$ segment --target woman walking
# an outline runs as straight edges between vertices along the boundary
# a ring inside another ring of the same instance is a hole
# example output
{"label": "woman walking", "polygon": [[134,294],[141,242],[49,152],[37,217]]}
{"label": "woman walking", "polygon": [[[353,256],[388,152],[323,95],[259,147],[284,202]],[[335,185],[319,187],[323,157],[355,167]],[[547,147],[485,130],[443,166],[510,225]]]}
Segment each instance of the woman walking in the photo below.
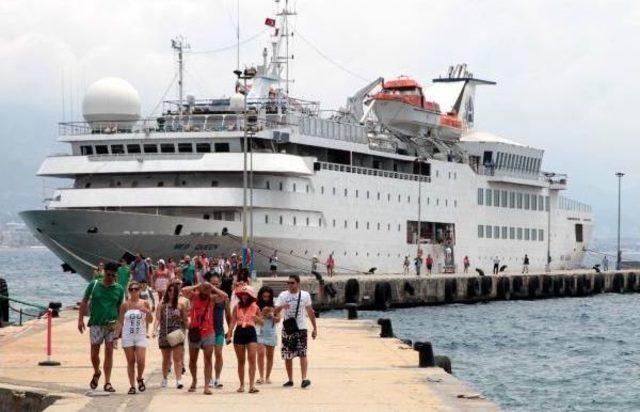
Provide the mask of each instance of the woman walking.
{"label": "woman walking", "polygon": [[143,377],[144,372],[147,341],[147,327],[153,319],[152,311],[148,302],[140,299],[140,284],[134,281],[129,284],[128,290],[130,298],[121,305],[120,310],[117,333],[122,336],[122,346],[124,350],[127,362],[127,369],[130,386],[129,394],[136,394],[136,389],[134,379],[137,365],[137,375],[138,391],[142,392],[146,389]]}
{"label": "woman walking", "polygon": [[161,302],[163,301],[163,297],[169,283],[170,278],[169,271],[163,259],[159,259],[157,263],[157,267],[154,273],[154,285],[155,289],[158,294],[158,301]]}
{"label": "woman walking", "polygon": [[153,330],[158,331],[158,343],[162,353],[162,372],[163,378],[161,386],[167,388],[169,369],[173,359],[173,369],[175,373],[176,385],[177,390],[184,388],[181,380],[183,368],[185,330],[188,329],[188,311],[184,303],[179,301],[180,289],[178,283],[171,283],[168,287],[162,301],[157,309],[155,325]]}
{"label": "woman walking", "polygon": [[[277,343],[276,330],[276,326],[280,320],[279,316],[274,313],[274,294],[273,289],[267,286],[263,286],[259,291],[258,296],[258,306],[261,311],[261,315],[263,321],[258,333],[257,340],[257,361],[260,378],[257,381],[258,385],[263,383],[270,384],[271,382],[270,377],[273,365],[274,350]],[[266,359],[266,371],[265,368],[265,357]]]}
{"label": "woman walking", "polygon": [[249,393],[257,393],[259,392],[255,385],[256,356],[257,348],[257,341],[256,324],[262,324],[262,320],[260,316],[260,310],[256,302],[256,297],[255,293],[251,287],[247,285],[241,285],[236,289],[235,293],[238,298],[238,303],[232,310],[231,324],[228,331],[227,340],[231,338],[233,331],[233,341],[238,363],[238,374],[240,382],[240,386],[236,391],[240,393],[245,391],[245,364],[248,360],[249,366]]}

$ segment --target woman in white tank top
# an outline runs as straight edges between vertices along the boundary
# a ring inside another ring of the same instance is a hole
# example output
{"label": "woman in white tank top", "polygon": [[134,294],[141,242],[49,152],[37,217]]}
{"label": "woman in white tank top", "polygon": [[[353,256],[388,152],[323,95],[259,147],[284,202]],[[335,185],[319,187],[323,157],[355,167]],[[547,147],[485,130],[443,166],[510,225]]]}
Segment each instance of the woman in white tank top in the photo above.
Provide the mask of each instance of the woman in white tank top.
{"label": "woman in white tank top", "polygon": [[129,394],[135,394],[136,392],[134,377],[135,377],[135,368],[137,364],[137,375],[138,391],[143,392],[146,388],[142,375],[144,371],[147,341],[147,328],[153,319],[152,311],[147,301],[140,299],[140,284],[134,281],[129,284],[128,289],[130,298],[121,305],[117,331],[122,339],[122,346],[124,350],[127,362],[127,370],[130,383],[130,387]]}

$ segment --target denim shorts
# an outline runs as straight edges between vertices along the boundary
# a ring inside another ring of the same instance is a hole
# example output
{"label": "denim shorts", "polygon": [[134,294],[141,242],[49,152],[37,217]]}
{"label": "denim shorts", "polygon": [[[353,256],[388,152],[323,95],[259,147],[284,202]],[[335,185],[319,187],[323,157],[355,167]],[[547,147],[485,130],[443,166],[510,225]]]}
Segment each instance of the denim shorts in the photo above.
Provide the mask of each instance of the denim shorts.
{"label": "denim shorts", "polygon": [[209,346],[214,346],[216,342],[216,337],[215,333],[212,333],[204,338],[203,336],[199,342],[195,342],[189,341],[189,348],[191,349],[202,348]]}

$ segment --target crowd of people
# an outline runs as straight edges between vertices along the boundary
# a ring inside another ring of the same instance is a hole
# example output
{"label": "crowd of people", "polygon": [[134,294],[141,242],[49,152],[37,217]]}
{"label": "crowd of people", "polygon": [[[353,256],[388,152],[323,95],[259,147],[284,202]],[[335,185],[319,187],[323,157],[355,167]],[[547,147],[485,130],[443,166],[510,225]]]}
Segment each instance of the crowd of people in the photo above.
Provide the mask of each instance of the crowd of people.
{"label": "crowd of people", "polygon": [[[78,329],[82,334],[89,327],[91,361],[94,372],[89,385],[95,391],[104,372],[103,390],[107,392],[115,392],[111,379],[114,350],[120,341],[127,363],[127,372],[130,386],[128,393],[132,395],[146,390],[144,375],[146,360],[146,349],[151,340],[156,340],[162,355],[162,375],[161,388],[167,388],[170,374],[174,376],[176,389],[183,389],[182,377],[188,368],[191,378],[189,392],[197,392],[199,357],[202,351],[203,380],[201,386],[205,395],[223,387],[221,378],[225,345],[233,345],[238,365],[238,392],[259,393],[258,385],[270,384],[278,337],[277,330],[281,322],[281,356],[284,361],[287,375],[284,387],[294,387],[293,359],[300,358],[301,387],[306,389],[311,383],[307,376],[307,318],[312,326],[311,336],[314,340],[317,335],[316,320],[309,292],[301,291],[299,275],[291,275],[287,280],[287,289],[275,297],[272,287],[264,286],[256,293],[252,287],[249,273],[238,256],[209,258],[204,254],[193,258],[186,256],[177,263],[171,258],[154,262],[139,253],[130,263],[124,260],[99,264],[92,280],[87,287],[79,308]],[[100,350],[104,345],[104,361],[100,364]],[[86,327],[85,316],[90,316]]]}

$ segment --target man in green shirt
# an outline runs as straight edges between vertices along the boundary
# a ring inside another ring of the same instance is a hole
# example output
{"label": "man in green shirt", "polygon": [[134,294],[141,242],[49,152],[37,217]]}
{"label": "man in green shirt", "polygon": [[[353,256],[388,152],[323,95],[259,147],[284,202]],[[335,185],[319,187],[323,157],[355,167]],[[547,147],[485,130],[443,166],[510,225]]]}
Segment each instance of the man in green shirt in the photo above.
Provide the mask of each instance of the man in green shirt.
{"label": "man in green shirt", "polygon": [[119,266],[114,262],[108,262],[105,266],[105,274],[103,279],[90,282],[86,289],[79,309],[78,328],[81,334],[85,331],[84,316],[90,301],[90,316],[88,324],[90,330],[91,360],[94,372],[90,385],[91,389],[96,389],[101,374],[99,353],[101,344],[105,343],[104,362],[103,366],[105,374],[104,390],[108,392],[116,392],[110,382],[113,359],[114,342],[117,338],[115,334],[115,328],[118,318],[120,306],[124,299],[124,290],[116,281],[116,273]]}
{"label": "man in green shirt", "polygon": [[117,271],[117,283],[122,287],[125,292],[125,295],[128,295],[127,290],[128,285],[130,280],[130,268],[128,264],[124,258],[120,260],[120,265]]}
{"label": "man in green shirt", "polygon": [[191,286],[195,285],[195,267],[191,260],[190,256],[186,255],[184,258],[184,263],[182,267],[181,266],[182,274],[183,286]]}

